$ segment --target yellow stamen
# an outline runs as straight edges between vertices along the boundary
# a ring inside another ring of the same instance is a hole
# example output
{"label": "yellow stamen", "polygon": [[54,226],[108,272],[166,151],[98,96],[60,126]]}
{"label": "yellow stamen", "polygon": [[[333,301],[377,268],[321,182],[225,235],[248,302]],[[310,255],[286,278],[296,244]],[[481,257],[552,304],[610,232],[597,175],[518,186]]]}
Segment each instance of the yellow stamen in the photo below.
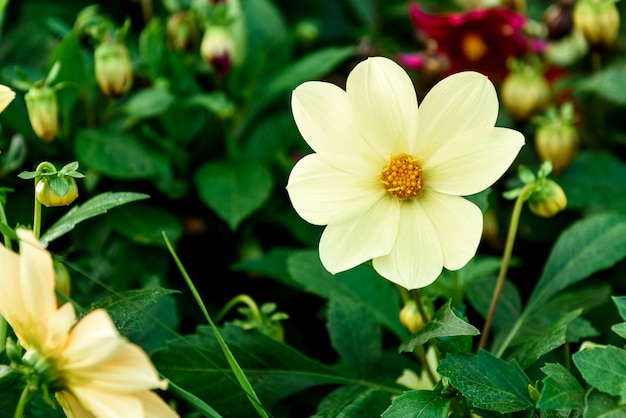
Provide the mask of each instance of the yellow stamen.
{"label": "yellow stamen", "polygon": [[416,160],[405,154],[394,157],[392,157],[387,165],[381,172],[380,179],[385,189],[391,194],[401,200],[418,198],[423,188],[423,182],[422,169]]}
{"label": "yellow stamen", "polygon": [[488,49],[486,44],[481,36],[473,33],[469,33],[464,36],[461,42],[461,48],[464,55],[468,60],[474,62],[479,60],[487,53]]}

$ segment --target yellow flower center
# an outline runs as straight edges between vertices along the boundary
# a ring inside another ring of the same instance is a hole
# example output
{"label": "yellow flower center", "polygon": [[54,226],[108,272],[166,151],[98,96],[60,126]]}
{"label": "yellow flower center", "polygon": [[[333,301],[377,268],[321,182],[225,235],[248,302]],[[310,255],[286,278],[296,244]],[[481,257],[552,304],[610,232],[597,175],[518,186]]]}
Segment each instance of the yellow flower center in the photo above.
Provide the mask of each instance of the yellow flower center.
{"label": "yellow flower center", "polygon": [[473,33],[469,33],[464,36],[461,42],[461,46],[464,56],[470,61],[474,62],[479,60],[485,55],[488,50],[488,48],[486,44],[481,36]]}
{"label": "yellow flower center", "polygon": [[401,200],[417,198],[423,188],[423,180],[422,169],[418,162],[410,156],[403,154],[392,158],[381,172],[380,179],[385,189],[391,194]]}

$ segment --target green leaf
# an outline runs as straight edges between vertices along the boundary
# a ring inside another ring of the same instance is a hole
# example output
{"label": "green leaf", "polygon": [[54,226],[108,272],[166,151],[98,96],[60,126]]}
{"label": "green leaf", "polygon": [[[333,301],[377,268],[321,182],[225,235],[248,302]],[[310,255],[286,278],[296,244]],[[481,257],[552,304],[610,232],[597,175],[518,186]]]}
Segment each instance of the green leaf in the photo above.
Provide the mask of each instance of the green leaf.
{"label": "green leaf", "polygon": [[583,418],[623,418],[626,414],[626,405],[620,404],[619,399],[598,391],[596,390],[592,390],[588,392],[586,402],[586,407],[583,412]]}
{"label": "green leaf", "polygon": [[55,239],[74,229],[75,225],[85,220],[101,214],[107,213],[108,210],[127,203],[135,201],[149,198],[149,195],[145,194],[128,192],[106,192],[93,197],[83,204],[74,206],[64,215],[54,223],[51,227],[47,229],[40,239],[43,245],[46,246]]}
{"label": "green leaf", "polygon": [[611,330],[613,331],[621,337],[626,339],[626,323],[622,323],[618,324],[615,324],[611,326]]}
{"label": "green leaf", "polygon": [[440,337],[458,336],[467,335],[473,336],[480,334],[479,330],[474,327],[455,315],[451,308],[451,300],[448,300],[435,314],[429,322],[421,329],[412,335],[408,341],[400,345],[399,352],[410,352],[414,350],[416,346],[424,344],[433,338]]}
{"label": "green leaf", "polygon": [[251,162],[239,163],[222,161],[224,162],[211,162],[203,165],[194,173],[194,179],[201,201],[215,211],[217,215],[227,223],[232,230],[236,230],[240,223],[247,217],[262,206],[269,197],[273,184],[271,173],[264,165],[256,164]]}
{"label": "green leaf", "polygon": [[449,415],[451,398],[444,396],[440,393],[434,391],[420,390],[409,391],[398,397],[394,398],[390,407],[383,413],[382,418],[408,418],[412,417],[419,418],[447,418]]}
{"label": "green leaf", "polygon": [[614,210],[622,213],[626,212],[626,184],[623,180],[626,176],[626,169],[620,159],[608,152],[601,152],[581,151],[573,161],[565,172],[560,176],[558,181],[566,194],[568,208],[574,209],[600,211]]}
{"label": "green leaf", "polygon": [[401,299],[398,291],[390,282],[382,278],[369,265],[362,265],[341,273],[334,275],[325,270],[319,259],[318,251],[299,251],[290,256],[287,260],[287,269],[292,279],[300,285],[304,291],[315,294],[326,299],[330,299],[333,293],[343,294],[366,307],[380,323],[392,331],[400,338],[406,338],[408,332],[399,319],[399,314],[401,307]]}
{"label": "green leaf", "polygon": [[203,93],[195,95],[181,102],[185,106],[199,106],[206,109],[211,113],[223,118],[233,115],[236,109],[235,103],[227,97],[225,93],[221,91],[214,91],[216,92]]}
{"label": "green leaf", "polygon": [[332,347],[340,354],[342,360],[346,362],[357,375],[364,378],[369,375],[373,365],[380,360],[382,352],[382,335],[380,327],[363,304],[341,293],[331,295],[327,316],[327,324]]}
{"label": "green leaf", "polygon": [[[493,320],[493,328],[500,330],[504,329],[506,330],[510,329],[521,314],[521,298],[515,286],[509,281],[505,281],[500,298]],[[485,276],[476,278],[472,281],[470,286],[467,286],[468,298],[473,307],[486,319],[491,303],[492,294],[497,282],[497,278],[493,276]],[[484,291],[487,289],[491,291]]]}
{"label": "green leaf", "polygon": [[528,393],[528,386],[531,382],[528,377],[514,360],[507,362],[492,355],[484,350],[480,350],[478,355],[459,353],[451,353],[441,362],[437,370],[439,374],[449,379],[451,384],[461,392],[475,407],[502,413],[506,413],[524,410],[533,406],[533,402]]}
{"label": "green leaf", "polygon": [[526,307],[526,311],[531,313],[560,291],[588,277],[595,272],[611,267],[617,262],[626,257],[626,217],[613,214],[597,214],[576,222],[562,233],[555,244],[550,254],[538,283],[533,292]]}
{"label": "green leaf", "polygon": [[517,345],[510,356],[518,362],[522,369],[526,369],[542,356],[566,343],[566,333],[568,325],[581,314],[581,310],[576,310],[563,315],[551,324],[549,328],[537,335],[532,336],[521,344]]}
{"label": "green leaf", "polygon": [[609,101],[617,105],[626,106],[626,72],[622,65],[605,68],[604,69],[580,81],[577,86],[577,90],[584,92],[592,92]]}
{"label": "green leaf", "polygon": [[[159,330],[161,323],[155,322],[156,318],[151,317],[155,305],[164,302],[164,297],[179,292],[174,290],[153,288],[155,289],[134,289],[109,295],[97,300],[86,307],[83,312],[82,316],[93,310],[101,308],[107,310],[120,333],[133,342],[140,344],[147,352],[156,345],[151,343],[151,347],[147,347],[139,341],[146,336]],[[164,338],[168,335],[160,335]]]}
{"label": "green leaf", "polygon": [[108,132],[87,129],[78,132],[75,140],[74,149],[82,167],[86,167],[99,172],[106,176],[120,180],[162,178],[171,178],[171,171],[168,156],[161,152],[149,147],[142,142],[140,138],[132,134],[121,132]]}
{"label": "green leaf", "polygon": [[158,19],[155,18],[150,20],[148,24],[142,30],[139,37],[139,51],[143,62],[147,68],[151,79],[156,80],[161,74],[161,70],[164,51],[164,34],[162,22]]}
{"label": "green leaf", "polygon": [[547,376],[542,380],[543,386],[541,393],[541,397],[537,404],[537,408],[542,409],[569,409],[582,408],[585,404],[585,392],[583,388],[572,374],[563,366],[557,363],[546,363],[541,369]]}
{"label": "green leaf", "polygon": [[132,95],[122,107],[122,109],[129,117],[137,119],[142,119],[156,116],[166,111],[174,102],[176,98],[173,94],[161,88],[147,88],[138,91]]}
{"label": "green leaf", "polygon": [[[331,384],[345,384],[348,377],[302,354],[290,347],[258,332],[246,331],[235,325],[228,324],[219,330],[221,335],[235,358],[252,384],[263,406],[267,408],[293,394],[315,386]],[[166,347],[153,353],[152,360],[159,371],[167,378],[185,390],[189,391],[219,412],[231,416],[256,416],[255,411],[236,380],[212,330],[207,326],[199,326],[195,334],[182,337],[168,342]]]}
{"label": "green leaf", "polygon": [[161,231],[165,231],[170,241],[177,242],[183,234],[182,224],[178,217],[163,209],[145,204],[137,203],[120,208],[111,213],[107,219],[113,230],[134,242],[145,245],[154,245],[166,248]]}
{"label": "green leaf", "polygon": [[626,296],[611,296],[612,299],[618,311],[618,312],[622,319],[626,320]]}
{"label": "green leaf", "polygon": [[580,351],[574,354],[572,358],[576,366],[587,383],[601,391],[614,396],[619,396],[623,395],[626,388],[626,350],[609,345],[604,347]]}
{"label": "green leaf", "polygon": [[356,418],[380,416],[383,411],[389,406],[389,394],[383,391],[358,385],[345,385],[333,391],[322,400],[317,407],[316,414],[310,418],[326,418],[331,417]]}

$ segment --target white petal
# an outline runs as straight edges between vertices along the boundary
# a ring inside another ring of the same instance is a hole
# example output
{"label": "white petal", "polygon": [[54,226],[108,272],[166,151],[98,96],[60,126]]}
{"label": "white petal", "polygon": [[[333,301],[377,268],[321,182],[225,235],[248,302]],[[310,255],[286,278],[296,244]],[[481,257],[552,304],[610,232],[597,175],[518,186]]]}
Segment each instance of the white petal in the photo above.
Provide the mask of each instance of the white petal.
{"label": "white petal", "polygon": [[70,388],[73,394],[81,405],[90,412],[97,418],[134,418],[143,417],[143,407],[140,399],[135,396],[112,394],[98,390],[80,386]]}
{"label": "white petal", "polygon": [[4,111],[9,104],[14,100],[16,93],[8,87],[4,85],[0,85],[0,112]]}
{"label": "white petal", "polygon": [[20,228],[16,231],[20,240],[20,255],[21,263],[20,272],[21,276],[22,292],[25,306],[34,323],[38,323],[44,321],[56,311],[57,307],[57,302],[54,290],[54,281],[55,275],[51,256],[34,236],[32,231]]}
{"label": "white petal", "polygon": [[305,140],[314,151],[324,155],[334,166],[343,167],[347,157],[355,161],[351,164],[370,164],[380,165],[380,159],[360,135],[358,127],[352,116],[347,98],[346,92],[333,84],[322,82],[306,82],[297,87],[292,94],[292,112],[299,131]]}
{"label": "white petal", "polygon": [[461,197],[446,195],[429,191],[420,198],[420,203],[429,217],[435,229],[441,245],[443,256],[443,266],[450,270],[456,270],[462,268],[475,254],[479,244],[482,233],[482,213],[476,205]]}
{"label": "white petal", "polygon": [[419,160],[427,161],[434,152],[456,136],[469,130],[494,127],[497,118],[498,108],[497,94],[493,85],[486,76],[475,72],[460,72],[452,75],[439,82],[428,92],[420,106],[419,112],[418,135],[420,140],[415,143],[415,147],[410,153],[417,156]]}
{"label": "white petal", "polygon": [[469,195],[482,191],[497,181],[513,163],[524,143],[524,138],[521,133],[511,129],[503,128],[488,128],[490,129],[469,131],[457,137],[432,155],[430,159],[423,164],[424,180],[426,187],[443,193],[459,195]]}
{"label": "white petal", "polygon": [[375,204],[386,192],[376,176],[372,175],[366,177],[347,173],[330,166],[316,154],[311,154],[301,159],[293,168],[288,181],[287,189],[292,203],[297,213],[308,222],[318,225],[326,225],[332,223],[341,223],[361,216]]}
{"label": "white petal", "polygon": [[417,199],[401,205],[401,213],[400,228],[394,246],[390,254],[373,259],[373,266],[377,272],[387,279],[409,290],[425,287],[437,279],[442,270],[443,264],[443,257],[441,247],[437,233],[428,216]]}
{"label": "white petal", "polygon": [[142,403],[144,408],[145,418],[175,418],[180,416],[174,411],[156,394],[150,391],[144,391],[146,392],[141,392],[135,395],[139,398]]}
{"label": "white petal", "polygon": [[394,198],[384,196],[368,211],[358,218],[346,223],[329,225],[323,232],[320,242],[320,258],[325,268],[333,274],[350,269],[370,259],[389,253],[396,239],[400,218],[400,202]]}
{"label": "white petal", "polygon": [[353,115],[365,139],[376,152],[387,161],[391,155],[409,152],[407,144],[416,140],[417,112],[417,99],[414,86],[408,75],[400,66],[390,59],[382,57],[373,57],[359,63],[348,76],[346,89]]}

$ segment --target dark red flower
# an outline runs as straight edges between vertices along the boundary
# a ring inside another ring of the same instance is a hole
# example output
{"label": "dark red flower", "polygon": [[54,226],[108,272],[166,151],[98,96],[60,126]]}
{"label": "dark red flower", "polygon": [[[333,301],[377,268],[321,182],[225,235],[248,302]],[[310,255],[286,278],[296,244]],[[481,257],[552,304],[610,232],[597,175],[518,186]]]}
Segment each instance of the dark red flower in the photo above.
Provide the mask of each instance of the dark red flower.
{"label": "dark red flower", "polygon": [[448,56],[450,63],[449,73],[465,70],[474,70],[485,74],[503,78],[508,71],[506,64],[507,60],[512,57],[519,57],[536,49],[536,44],[521,31],[527,18],[509,9],[499,7],[475,9],[462,13],[430,14],[426,12],[417,4],[412,4],[408,7],[411,19],[418,29],[428,38],[436,41],[439,52]]}

